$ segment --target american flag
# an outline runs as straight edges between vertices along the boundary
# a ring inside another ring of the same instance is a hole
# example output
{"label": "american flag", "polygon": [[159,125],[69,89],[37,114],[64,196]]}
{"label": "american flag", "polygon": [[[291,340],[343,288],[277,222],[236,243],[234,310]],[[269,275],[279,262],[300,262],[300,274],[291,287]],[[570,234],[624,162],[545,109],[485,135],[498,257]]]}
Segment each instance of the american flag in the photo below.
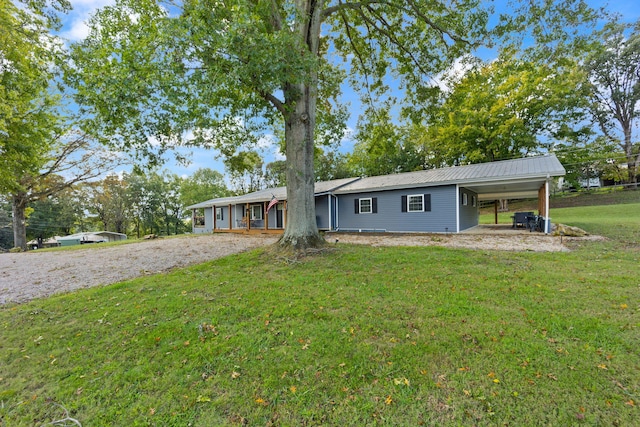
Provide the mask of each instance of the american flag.
{"label": "american flag", "polygon": [[267,212],[275,205],[280,201],[274,196],[273,196],[267,207],[266,212]]}

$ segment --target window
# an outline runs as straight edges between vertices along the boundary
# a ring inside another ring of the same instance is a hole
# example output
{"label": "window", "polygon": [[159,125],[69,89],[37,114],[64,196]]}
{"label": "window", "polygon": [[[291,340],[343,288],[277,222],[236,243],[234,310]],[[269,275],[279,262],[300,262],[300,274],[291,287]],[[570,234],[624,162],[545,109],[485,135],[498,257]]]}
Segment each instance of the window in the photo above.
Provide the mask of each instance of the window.
{"label": "window", "polygon": [[359,213],[370,213],[372,212],[371,205],[371,200],[370,198],[367,198],[363,199],[359,199]]}
{"label": "window", "polygon": [[199,228],[201,228],[205,226],[205,220],[204,211],[203,207],[198,209],[194,209],[193,212],[193,226]]}
{"label": "window", "polygon": [[475,207],[477,206],[477,199],[475,195],[472,195],[472,206]]}
{"label": "window", "polygon": [[366,214],[373,213],[373,214],[377,213],[377,197],[367,198],[355,199],[355,214]]}
{"label": "window", "polygon": [[223,212],[222,208],[216,208],[216,220],[218,221],[222,221],[223,219]]}
{"label": "window", "polygon": [[424,211],[423,202],[423,195],[409,195],[407,199],[407,211],[410,212],[422,212]]}
{"label": "window", "polygon": [[263,209],[262,205],[252,205],[250,210],[251,214],[251,220],[260,220],[264,217],[262,215],[263,213]]}
{"label": "window", "polygon": [[467,206],[468,204],[468,194],[466,193],[462,193],[462,204],[463,206]]}
{"label": "window", "polygon": [[405,195],[401,196],[401,212],[431,212],[431,194],[421,194],[419,195]]}

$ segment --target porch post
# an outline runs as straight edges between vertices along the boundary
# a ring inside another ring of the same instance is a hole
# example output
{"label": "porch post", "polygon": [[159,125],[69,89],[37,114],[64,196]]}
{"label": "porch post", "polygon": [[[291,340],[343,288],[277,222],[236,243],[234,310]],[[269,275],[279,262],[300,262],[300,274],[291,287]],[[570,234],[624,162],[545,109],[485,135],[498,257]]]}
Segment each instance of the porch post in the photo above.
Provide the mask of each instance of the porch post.
{"label": "porch post", "polygon": [[232,205],[230,204],[228,205],[229,211],[229,230],[231,231],[233,230],[232,223]]}
{"label": "porch post", "polygon": [[268,211],[266,211],[266,202],[263,202],[262,205],[263,211],[265,212],[264,225],[264,230],[267,231],[268,229],[268,221],[269,217],[268,215]]}
{"label": "porch post", "polygon": [[246,228],[248,232],[251,228],[250,223],[250,204],[248,203],[246,203]]}
{"label": "porch post", "polygon": [[217,209],[215,205],[212,208],[213,225],[212,232],[215,232],[216,227],[217,213]]}
{"label": "porch post", "polygon": [[498,210],[499,200],[496,199],[494,202],[494,224],[498,225]]}

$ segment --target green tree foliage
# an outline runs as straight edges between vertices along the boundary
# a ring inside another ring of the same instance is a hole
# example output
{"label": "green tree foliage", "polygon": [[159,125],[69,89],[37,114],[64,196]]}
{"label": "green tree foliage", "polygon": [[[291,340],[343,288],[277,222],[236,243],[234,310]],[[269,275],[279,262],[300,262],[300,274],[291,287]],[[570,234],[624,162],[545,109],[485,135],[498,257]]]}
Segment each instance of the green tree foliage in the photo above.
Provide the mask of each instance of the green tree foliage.
{"label": "green tree foliage", "polygon": [[263,165],[263,159],[257,151],[253,150],[241,151],[234,155],[225,158],[224,162],[226,170],[230,178],[232,189],[237,193],[242,194],[257,191],[264,188],[265,184]]}
{"label": "green tree foliage", "polygon": [[12,202],[13,210],[14,241],[16,246],[26,249],[25,216],[24,210],[28,202],[21,196],[29,191],[25,184],[39,174],[41,167],[47,162],[54,136],[59,132],[60,120],[57,111],[59,99],[50,92],[50,83],[54,76],[56,57],[59,46],[49,34],[51,22],[38,11],[15,6],[10,0],[0,0],[0,193],[17,195]]}
{"label": "green tree foliage", "polygon": [[[286,162],[282,160],[277,160],[267,164],[265,167],[264,179],[266,187],[277,187],[286,186]],[[316,179],[318,174],[316,167]]]}
{"label": "green tree foliage", "polygon": [[49,33],[51,23],[41,11],[15,6],[10,0],[0,0],[0,193],[6,194],[23,190],[18,180],[25,174],[37,174],[48,153],[52,138],[58,125],[58,116],[56,112],[58,98],[50,92],[50,84],[55,72],[56,56],[60,47]]}
{"label": "green tree foliage", "polygon": [[418,170],[423,168],[421,152],[410,124],[398,124],[396,119],[392,117],[389,108],[369,108],[368,112],[360,119],[355,137],[356,141],[353,152],[347,156],[347,164],[352,176],[374,176]]}
{"label": "green tree foliage", "polygon": [[67,188],[47,198],[36,200],[28,205],[31,212],[28,217],[26,230],[27,234],[27,239],[36,239],[39,241],[38,246],[41,246],[41,241],[57,235],[64,236],[72,233],[84,213],[82,203],[79,199],[77,194],[72,188]]}
{"label": "green tree foliage", "polygon": [[429,155],[442,164],[460,164],[484,162],[521,157],[548,147],[548,141],[575,137],[586,132],[581,123],[587,94],[585,77],[576,64],[566,60],[561,68],[558,63],[553,67],[513,58],[502,58],[488,64],[478,64],[454,84],[450,92],[445,92],[445,98],[440,108],[436,109],[429,121],[425,145]]}
{"label": "green tree foliage", "polygon": [[342,154],[334,151],[328,151],[326,152],[319,148],[318,149],[315,158],[315,172],[317,181],[326,181],[356,176],[353,171],[349,168],[347,155]]}
{"label": "green tree foliage", "polygon": [[89,194],[89,210],[96,215],[100,222],[102,230],[126,234],[130,220],[129,215],[129,202],[127,192],[127,181],[114,174],[110,174],[101,181],[88,183],[86,187]]}
{"label": "green tree foliage", "polygon": [[640,20],[632,25],[612,21],[601,31],[596,34],[597,38],[585,63],[585,69],[590,78],[593,98],[592,111],[601,131],[608,141],[617,145],[623,150],[629,174],[629,181],[637,186],[640,163],[640,143],[638,139],[637,128],[640,122]]}
{"label": "green tree foliage", "polygon": [[227,187],[223,176],[220,172],[207,168],[200,168],[194,172],[191,176],[183,179],[180,185],[181,202],[183,206],[189,206],[207,200],[215,198],[228,196],[231,194]]}
{"label": "green tree foliage", "polygon": [[12,226],[11,211],[11,205],[9,201],[0,196],[0,253],[4,250],[8,250],[14,247],[13,240]]}

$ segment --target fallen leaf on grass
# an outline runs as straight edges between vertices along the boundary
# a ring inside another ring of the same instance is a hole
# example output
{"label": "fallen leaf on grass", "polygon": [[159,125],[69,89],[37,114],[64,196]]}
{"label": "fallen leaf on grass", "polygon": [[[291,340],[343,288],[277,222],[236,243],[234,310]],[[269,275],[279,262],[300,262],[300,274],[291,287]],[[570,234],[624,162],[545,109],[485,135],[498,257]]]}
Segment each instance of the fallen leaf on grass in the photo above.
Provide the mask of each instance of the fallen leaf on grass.
{"label": "fallen leaf on grass", "polygon": [[635,406],[635,402],[631,399],[629,401],[625,402],[625,404],[633,407]]}
{"label": "fallen leaf on grass", "polygon": [[393,400],[391,396],[390,395],[386,397],[385,402],[386,405],[391,405],[393,402]]}
{"label": "fallen leaf on grass", "polygon": [[608,370],[607,366],[604,364],[600,364],[597,366],[599,369]]}
{"label": "fallen leaf on grass", "polygon": [[199,395],[196,400],[196,402],[201,403],[207,402],[211,402],[211,400],[210,398],[205,396]]}
{"label": "fallen leaf on grass", "polygon": [[236,379],[242,375],[239,372],[233,371],[231,375],[232,379]]}
{"label": "fallen leaf on grass", "polygon": [[407,387],[410,383],[408,379],[403,377],[404,378],[394,378],[393,382],[394,382],[395,385],[407,385]]}

